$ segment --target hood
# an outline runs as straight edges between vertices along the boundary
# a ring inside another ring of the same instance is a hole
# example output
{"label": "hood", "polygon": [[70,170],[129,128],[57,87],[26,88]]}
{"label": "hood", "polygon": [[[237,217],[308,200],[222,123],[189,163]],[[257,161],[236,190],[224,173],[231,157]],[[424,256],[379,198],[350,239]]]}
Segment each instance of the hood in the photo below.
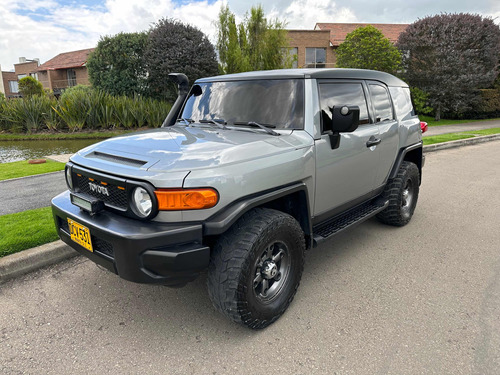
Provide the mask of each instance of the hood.
{"label": "hood", "polygon": [[281,131],[281,136],[273,136],[260,130],[234,129],[217,129],[210,126],[200,125],[191,126],[175,125],[175,126],[137,133],[110,139],[85,148],[71,159],[80,164],[85,163],[83,159],[97,162],[101,160],[118,164],[122,167],[126,167],[156,172],[172,172],[189,171],[201,168],[207,168],[253,160],[270,156],[307,146],[301,137],[294,137],[291,130]]}

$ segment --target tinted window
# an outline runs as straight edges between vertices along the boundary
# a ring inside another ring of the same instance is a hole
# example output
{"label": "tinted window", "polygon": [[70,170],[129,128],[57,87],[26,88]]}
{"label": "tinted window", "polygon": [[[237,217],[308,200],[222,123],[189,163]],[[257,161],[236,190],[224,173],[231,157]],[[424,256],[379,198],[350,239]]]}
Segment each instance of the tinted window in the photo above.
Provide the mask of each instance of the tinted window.
{"label": "tinted window", "polygon": [[201,83],[194,86],[189,95],[181,116],[185,118],[190,118],[196,121],[214,119],[223,119],[229,124],[237,122],[247,122],[252,121],[264,124],[274,125],[279,128],[303,129],[304,115],[304,85],[303,80],[295,79],[287,79],[285,80],[255,80]]}
{"label": "tinted window", "polygon": [[328,83],[326,84],[320,84],[320,102],[323,119],[326,119],[325,116],[331,120],[332,116],[331,108],[335,106],[350,105],[354,105],[360,107],[360,124],[365,124],[369,123],[366,99],[363,88],[361,83]]}
{"label": "tinted window", "polygon": [[376,122],[391,120],[394,118],[391,104],[387,90],[381,85],[370,84],[369,86],[372,100],[374,106]]}
{"label": "tinted window", "polygon": [[393,100],[397,116],[401,120],[405,120],[415,115],[415,113],[410,94],[410,89],[406,87],[390,87],[389,89]]}

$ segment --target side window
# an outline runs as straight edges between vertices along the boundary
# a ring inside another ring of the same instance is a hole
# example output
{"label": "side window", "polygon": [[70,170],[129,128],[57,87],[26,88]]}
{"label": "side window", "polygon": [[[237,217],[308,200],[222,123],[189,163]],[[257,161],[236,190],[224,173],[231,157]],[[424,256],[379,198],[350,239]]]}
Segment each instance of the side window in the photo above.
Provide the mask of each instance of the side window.
{"label": "side window", "polygon": [[321,112],[323,121],[327,121],[332,119],[331,107],[345,105],[357,105],[360,109],[360,124],[368,124],[369,121],[366,98],[364,92],[363,87],[361,83],[323,83],[319,84]]}
{"label": "side window", "polygon": [[410,89],[407,87],[391,87],[389,88],[393,100],[397,115],[399,120],[405,120],[415,116],[415,111],[411,100]]}
{"label": "side window", "polygon": [[369,87],[373,104],[374,105],[376,122],[380,122],[394,119],[394,117],[391,102],[386,88],[380,85],[376,84],[370,84]]}

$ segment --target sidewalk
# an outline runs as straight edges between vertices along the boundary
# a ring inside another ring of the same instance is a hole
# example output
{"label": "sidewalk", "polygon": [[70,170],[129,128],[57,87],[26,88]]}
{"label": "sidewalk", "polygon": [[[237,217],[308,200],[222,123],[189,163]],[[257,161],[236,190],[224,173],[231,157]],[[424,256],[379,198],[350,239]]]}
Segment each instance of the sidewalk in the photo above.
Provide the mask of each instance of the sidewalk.
{"label": "sidewalk", "polygon": [[429,126],[427,132],[423,133],[423,137],[445,134],[452,133],[467,131],[474,131],[495,128],[500,128],[500,120],[490,120],[492,121],[477,122],[465,123],[457,125]]}

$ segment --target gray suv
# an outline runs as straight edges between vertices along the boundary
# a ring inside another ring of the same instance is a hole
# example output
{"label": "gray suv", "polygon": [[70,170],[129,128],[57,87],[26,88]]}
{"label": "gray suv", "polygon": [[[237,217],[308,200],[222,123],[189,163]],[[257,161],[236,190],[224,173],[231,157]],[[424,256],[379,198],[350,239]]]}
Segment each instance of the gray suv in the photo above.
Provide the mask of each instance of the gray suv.
{"label": "gray suv", "polygon": [[190,89],[186,75],[176,73],[169,76],[179,85],[179,96],[161,128],[110,139],[83,149],[72,157],[65,170],[68,190],[53,199],[52,206],[59,237],[78,252],[123,278],[134,282],[181,286],[208,269],[208,292],[215,307],[231,319],[254,329],[266,327],[281,316],[293,299],[301,278],[306,250],[335,235],[373,216],[387,224],[401,227],[410,221],[417,203],[423,163],[420,122],[414,111],[408,86],[396,77],[376,71],[339,69],[300,69],[252,72],[198,79]]}

